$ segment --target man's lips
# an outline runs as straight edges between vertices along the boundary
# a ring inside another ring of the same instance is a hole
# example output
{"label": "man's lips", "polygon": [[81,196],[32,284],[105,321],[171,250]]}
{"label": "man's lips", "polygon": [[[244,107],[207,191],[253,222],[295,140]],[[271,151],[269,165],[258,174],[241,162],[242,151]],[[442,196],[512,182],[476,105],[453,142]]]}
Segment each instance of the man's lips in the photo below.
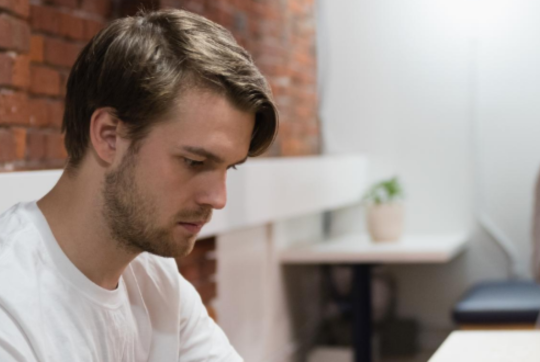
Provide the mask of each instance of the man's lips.
{"label": "man's lips", "polygon": [[205,222],[196,222],[188,223],[180,222],[179,225],[183,226],[186,230],[194,234],[199,233],[203,226],[204,226]]}

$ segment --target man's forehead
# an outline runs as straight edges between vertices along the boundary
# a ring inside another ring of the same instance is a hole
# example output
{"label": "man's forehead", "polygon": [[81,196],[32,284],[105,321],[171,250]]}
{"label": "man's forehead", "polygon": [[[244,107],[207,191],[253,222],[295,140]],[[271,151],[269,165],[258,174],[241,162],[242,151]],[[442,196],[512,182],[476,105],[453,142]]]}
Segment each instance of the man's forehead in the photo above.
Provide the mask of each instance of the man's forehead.
{"label": "man's forehead", "polygon": [[218,163],[238,161],[244,160],[249,152],[255,121],[255,114],[240,110],[231,103],[224,95],[206,90],[194,90],[184,93],[181,100],[169,114],[163,120],[162,125],[155,136],[161,137],[177,151],[188,152],[204,157]]}

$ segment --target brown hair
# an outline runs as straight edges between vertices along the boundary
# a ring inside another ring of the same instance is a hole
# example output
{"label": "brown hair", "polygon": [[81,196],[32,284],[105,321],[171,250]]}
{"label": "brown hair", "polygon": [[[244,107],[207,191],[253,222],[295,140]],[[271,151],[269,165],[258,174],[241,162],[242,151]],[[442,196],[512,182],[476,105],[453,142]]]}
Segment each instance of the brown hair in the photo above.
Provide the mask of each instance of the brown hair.
{"label": "brown hair", "polygon": [[161,10],[153,12],[141,12],[134,16],[116,20],[96,35],[84,48],[72,69],[68,80],[65,110],[62,129],[65,134],[65,144],[69,158],[67,168],[77,168],[84,156],[89,143],[89,129],[91,116],[97,108],[110,107],[116,117],[128,126],[128,137],[136,144],[148,134],[152,125],[156,123],[171,110],[181,92],[190,87],[206,88],[223,94],[241,110],[255,113],[255,125],[249,151],[250,156],[260,155],[271,145],[277,131],[278,116],[269,86],[247,52],[237,44],[233,37],[225,28],[202,17],[182,10]]}

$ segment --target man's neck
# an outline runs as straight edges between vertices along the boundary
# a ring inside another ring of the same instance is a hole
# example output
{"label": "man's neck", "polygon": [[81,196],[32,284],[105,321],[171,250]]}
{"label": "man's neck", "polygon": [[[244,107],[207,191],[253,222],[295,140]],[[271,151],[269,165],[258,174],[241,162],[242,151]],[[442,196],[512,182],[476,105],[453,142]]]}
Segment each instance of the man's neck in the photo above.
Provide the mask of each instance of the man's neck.
{"label": "man's neck", "polygon": [[[95,172],[91,175],[78,174],[77,176],[69,176],[65,171],[56,186],[43,198],[37,202],[38,206],[44,215],[60,247],[73,264],[87,277],[96,284],[106,289],[112,290],[116,288],[120,277],[127,266],[137,255],[119,247],[116,241],[110,237],[106,223],[102,215],[101,183]],[[77,172],[88,173],[92,171],[81,169]]]}

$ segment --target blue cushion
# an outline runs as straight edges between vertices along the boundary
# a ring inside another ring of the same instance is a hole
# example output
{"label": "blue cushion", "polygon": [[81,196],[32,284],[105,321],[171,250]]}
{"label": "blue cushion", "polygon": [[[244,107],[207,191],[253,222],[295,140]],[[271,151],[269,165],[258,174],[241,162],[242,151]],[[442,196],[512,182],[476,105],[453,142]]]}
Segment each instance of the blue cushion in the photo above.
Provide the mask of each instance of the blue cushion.
{"label": "blue cushion", "polygon": [[505,324],[535,323],[540,312],[540,286],[531,281],[508,281],[498,282],[485,282],[477,285],[470,289],[454,308],[453,313],[453,318],[455,322],[462,324],[488,324],[492,323]]}

